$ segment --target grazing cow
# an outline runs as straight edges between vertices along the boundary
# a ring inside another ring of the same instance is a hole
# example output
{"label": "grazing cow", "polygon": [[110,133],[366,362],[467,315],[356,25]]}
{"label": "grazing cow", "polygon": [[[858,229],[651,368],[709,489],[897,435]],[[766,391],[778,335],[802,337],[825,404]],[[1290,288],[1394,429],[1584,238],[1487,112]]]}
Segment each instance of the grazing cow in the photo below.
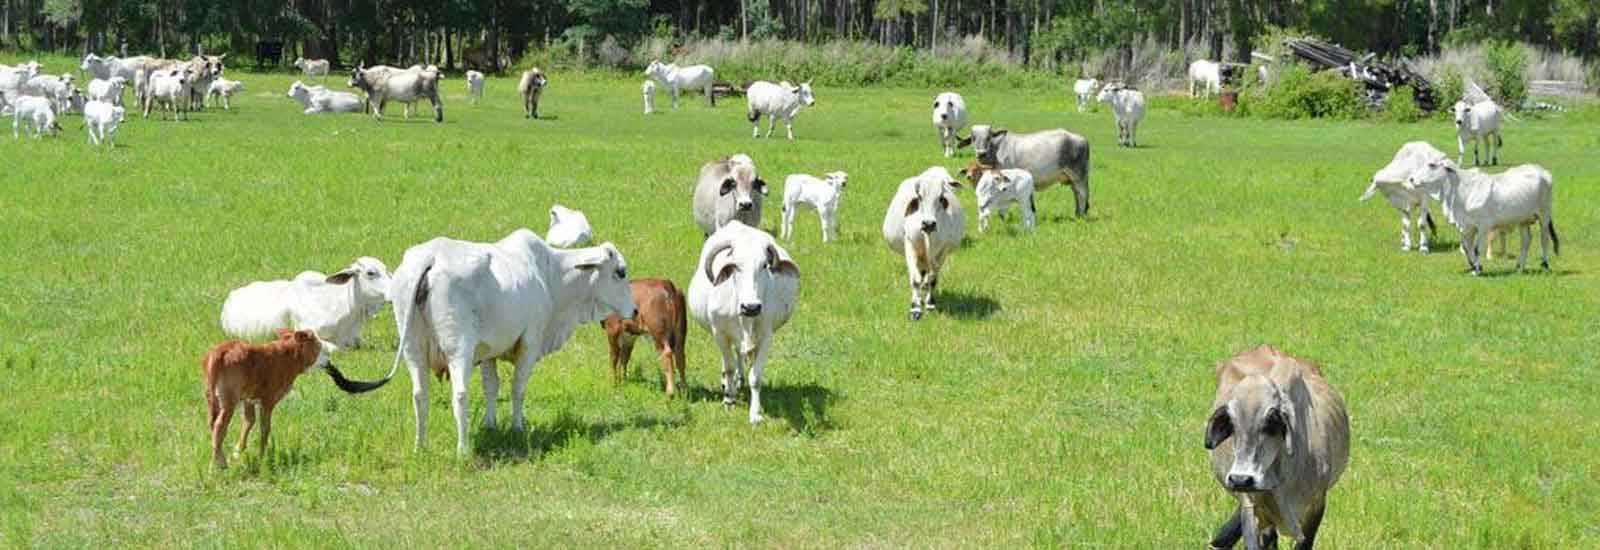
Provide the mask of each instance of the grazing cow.
{"label": "grazing cow", "polygon": [[[1191,97],[1199,97],[1219,94],[1221,90],[1222,78],[1221,66],[1216,62],[1205,60],[1196,60],[1190,64],[1188,69],[1189,91]],[[1197,95],[1197,84],[1199,89]]]}
{"label": "grazing cow", "polygon": [[966,126],[967,114],[963,96],[953,92],[945,92],[937,95],[933,105],[932,121],[939,134],[945,157],[953,157],[957,148],[962,147],[962,139],[958,134],[959,130]]}
{"label": "grazing cow", "polygon": [[625,377],[637,335],[649,335],[653,341],[659,357],[665,391],[668,396],[675,396],[686,377],[685,349],[687,304],[684,296],[671,281],[663,279],[638,279],[631,282],[631,294],[638,311],[633,319],[623,319],[616,315],[610,315],[603,322],[609,348],[613,383],[620,383]]}
{"label": "grazing cow", "polygon": [[1465,101],[1458,101],[1454,106],[1454,121],[1458,131],[1458,157],[1457,164],[1464,164],[1465,145],[1470,141],[1473,145],[1474,165],[1480,165],[1479,142],[1483,143],[1490,157],[1490,164],[1498,166],[1498,153],[1503,143],[1500,132],[1502,110],[1494,101],[1486,101],[1470,104]]}
{"label": "grazing cow", "polygon": [[975,193],[979,210],[979,226],[980,232],[986,231],[991,216],[996,212],[1004,214],[1013,203],[1021,211],[1024,227],[1031,232],[1035,226],[1035,214],[1033,196],[1033,178],[1027,171],[1018,169],[980,169],[975,186]]}
{"label": "grazing cow", "polygon": [[484,73],[474,70],[468,70],[465,75],[468,86],[468,91],[471,102],[475,105],[481,100],[483,95],[485,82],[485,77]]}
{"label": "grazing cow", "polygon": [[1036,190],[1044,190],[1062,180],[1070,181],[1075,195],[1077,217],[1086,217],[1089,209],[1089,178],[1090,144],[1085,138],[1062,129],[1049,130],[1012,136],[1006,129],[984,125],[976,125],[971,128],[971,137],[979,163],[1001,168],[1018,168],[1026,170],[1033,176]]}
{"label": "grazing cow", "polygon": [[359,89],[369,95],[367,101],[375,120],[382,120],[382,112],[390,100],[408,104],[412,104],[422,99],[429,100],[435,111],[435,123],[443,123],[443,107],[438,91],[439,72],[424,69],[419,71],[356,67],[352,71],[348,86]]}
{"label": "grazing cow", "polygon": [[1359,200],[1365,202],[1381,191],[1389,202],[1401,214],[1401,231],[1402,251],[1410,251],[1412,243],[1411,230],[1413,213],[1417,214],[1415,226],[1419,244],[1418,249],[1424,253],[1429,252],[1429,241],[1430,233],[1436,236],[1436,226],[1429,212],[1429,197],[1423,189],[1407,184],[1410,175],[1430,162],[1447,159],[1446,154],[1427,143],[1418,141],[1404,144],[1396,153],[1390,163],[1374,174],[1368,187]]}
{"label": "grazing cow", "polygon": [[448,371],[459,454],[468,453],[469,380],[474,370],[481,366],[485,401],[484,428],[495,429],[499,381],[494,362],[503,358],[516,364],[511,394],[512,430],[524,431],[523,397],[535,362],[560,348],[579,324],[601,321],[610,314],[633,319],[635,312],[624,257],[611,242],[594,247],[567,250],[552,248],[529,229],[519,229],[496,243],[477,243],[439,237],[408,249],[395,273],[392,295],[400,343],[394,366],[403,358],[409,367],[416,424],[416,448],[423,447],[428,409],[428,371]]}
{"label": "grazing cow", "polygon": [[650,80],[645,80],[641,86],[643,96],[644,108],[644,114],[652,114],[654,111],[654,103],[655,83]]}
{"label": "grazing cow", "polygon": [[762,204],[769,191],[766,182],[759,177],[752,159],[745,154],[738,154],[702,165],[694,192],[693,209],[695,220],[707,237],[732,220],[736,219],[751,227],[760,228]]}
{"label": "grazing cow", "polygon": [[1326,381],[1315,364],[1282,353],[1270,347],[1264,346],[1235,356],[1217,367],[1218,385],[1204,439],[1216,480],[1238,500],[1238,506],[1210,543],[1212,549],[1230,548],[1243,536],[1247,549],[1275,548],[1278,534],[1298,539],[1297,550],[1311,550],[1324,517],[1327,491],[1338,481],[1349,459],[1349,423],[1342,397]]}
{"label": "grazing cow", "polygon": [[591,243],[593,236],[593,230],[584,213],[556,204],[550,208],[550,223],[545,238],[550,245],[561,248],[569,248],[587,246]]}
{"label": "grazing cow", "polygon": [[781,117],[786,125],[788,140],[794,141],[792,124],[801,107],[814,105],[815,101],[809,81],[795,86],[786,81],[775,84],[764,81],[756,81],[746,88],[747,102],[747,116],[752,124],[752,137],[760,137],[759,120],[763,113],[769,117],[769,128],[766,135],[769,139],[777,122]]}
{"label": "grazing cow", "polygon": [[1531,239],[1530,225],[1539,224],[1542,257],[1541,268],[1548,270],[1551,245],[1559,255],[1559,241],[1553,221],[1553,177],[1549,171],[1538,165],[1524,164],[1498,174],[1490,174],[1475,170],[1460,170],[1447,159],[1430,162],[1410,176],[1408,184],[1422,189],[1440,200],[1447,219],[1461,231],[1461,244],[1474,276],[1482,273],[1480,254],[1489,235],[1496,230],[1521,229],[1522,247],[1516,269],[1522,270],[1525,266]]}
{"label": "grazing cow", "polygon": [[958,248],[964,235],[964,215],[955,191],[961,186],[946,168],[935,166],[914,177],[904,180],[899,186],[887,210],[882,229],[885,243],[893,253],[904,255],[911,287],[910,320],[919,320],[925,311],[936,309],[935,296],[940,272],[952,253]]}
{"label": "grazing cow", "polygon": [[23,124],[27,124],[32,130],[33,137],[37,139],[47,132],[53,136],[57,135],[62,129],[57,122],[56,116],[49,100],[45,98],[34,96],[23,96],[16,99],[13,106],[13,137],[17,140],[20,136],[20,129]]}
{"label": "grazing cow", "polygon": [[1098,103],[1111,103],[1119,132],[1119,146],[1137,147],[1136,131],[1145,114],[1145,99],[1142,92],[1124,86],[1120,84],[1113,84],[1101,90],[1097,96]]}
{"label": "grazing cow", "polygon": [[109,102],[98,100],[93,100],[86,103],[83,112],[84,122],[90,145],[99,145],[103,143],[109,146],[114,146],[113,140],[118,127],[125,117],[125,108]]}
{"label": "grazing cow", "polygon": [[230,292],[223,306],[220,320],[224,333],[237,338],[258,338],[282,329],[311,329],[331,343],[340,347],[355,347],[360,345],[362,331],[366,322],[377,315],[387,301],[391,280],[386,266],[376,258],[360,257],[346,268],[332,275],[311,271],[302,272],[292,280],[256,281]]}
{"label": "grazing cow", "polygon": [[302,70],[305,77],[309,79],[320,76],[325,80],[330,71],[331,66],[328,60],[322,59],[313,59],[297,58],[293,66]]}
{"label": "grazing cow", "polygon": [[354,113],[361,112],[363,108],[363,100],[353,93],[332,91],[322,86],[308,86],[299,81],[295,81],[287,92],[286,96],[299,102],[305,109],[302,114],[335,113]]}
{"label": "grazing cow", "polygon": [[257,422],[259,406],[260,431],[258,453],[265,458],[272,425],[272,416],[277,403],[288,393],[297,377],[313,368],[331,368],[327,351],[312,330],[295,331],[281,330],[276,341],[260,344],[253,344],[241,341],[228,341],[213,347],[202,359],[205,397],[207,404],[213,463],[218,468],[227,468],[227,459],[222,450],[226,432],[234,412],[240,403],[244,404],[244,423],[237,448],[241,454],[245,449],[251,429]]}
{"label": "grazing cow", "polygon": [[675,64],[664,64],[658,60],[651,62],[645,71],[644,75],[659,82],[670,90],[673,109],[677,108],[680,94],[686,90],[703,90],[710,106],[715,107],[715,96],[712,89],[715,78],[715,71],[707,65],[696,65],[684,67],[680,67]]}
{"label": "grazing cow", "polygon": [[801,206],[817,210],[820,218],[823,242],[829,242],[837,238],[838,216],[839,203],[848,181],[848,174],[842,171],[834,171],[826,174],[821,178],[805,174],[792,174],[785,179],[781,237],[786,240],[792,240],[794,221]]}
{"label": "grazing cow", "polygon": [[1093,78],[1076,80],[1073,87],[1077,102],[1077,111],[1081,113],[1085,111],[1101,86],[1101,82],[1097,79]]}
{"label": "grazing cow", "polygon": [[744,376],[744,366],[749,365],[748,383],[750,388],[749,422],[755,424],[764,420],[759,392],[774,333],[786,324],[794,312],[800,279],[799,268],[790,255],[767,233],[734,220],[717,230],[704,244],[690,285],[688,299],[690,314],[712,336],[722,355],[722,382],[725,407],[733,406],[740,381]]}
{"label": "grazing cow", "polygon": [[523,98],[523,104],[525,112],[525,118],[537,119],[539,103],[543,91],[548,81],[543,72],[537,68],[533,68],[522,73],[518,88],[519,93]]}

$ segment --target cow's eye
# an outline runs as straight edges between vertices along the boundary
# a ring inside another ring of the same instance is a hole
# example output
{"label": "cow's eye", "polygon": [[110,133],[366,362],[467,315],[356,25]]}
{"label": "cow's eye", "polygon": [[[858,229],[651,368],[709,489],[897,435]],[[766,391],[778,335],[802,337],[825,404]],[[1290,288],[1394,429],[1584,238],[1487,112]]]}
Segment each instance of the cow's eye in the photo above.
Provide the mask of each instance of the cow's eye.
{"label": "cow's eye", "polygon": [[369,270],[367,271],[366,272],[366,276],[371,277],[375,277],[377,274],[375,270]]}
{"label": "cow's eye", "polygon": [[907,213],[909,214],[914,212],[918,210],[920,206],[920,199],[912,199],[907,207]]}
{"label": "cow's eye", "polygon": [[616,276],[619,280],[627,278],[627,273],[626,268],[620,268],[615,271]]}
{"label": "cow's eye", "polygon": [[943,197],[939,197],[939,209],[947,209],[949,205],[948,200]]}

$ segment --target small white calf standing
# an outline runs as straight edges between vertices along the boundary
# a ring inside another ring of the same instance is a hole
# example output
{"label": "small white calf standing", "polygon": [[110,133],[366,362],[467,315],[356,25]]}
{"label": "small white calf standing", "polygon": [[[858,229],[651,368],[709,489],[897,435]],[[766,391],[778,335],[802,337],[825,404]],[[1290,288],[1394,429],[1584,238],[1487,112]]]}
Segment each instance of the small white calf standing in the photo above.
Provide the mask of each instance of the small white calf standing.
{"label": "small white calf standing", "polygon": [[1468,141],[1472,141],[1474,156],[1474,165],[1480,165],[1479,150],[1479,142],[1482,141],[1487,149],[1491,164],[1498,165],[1498,152],[1503,143],[1500,134],[1502,109],[1492,101],[1484,101],[1472,104],[1459,100],[1454,106],[1454,119],[1458,132],[1458,157],[1457,164],[1465,164],[1464,160],[1465,146]]}
{"label": "small white calf standing", "polygon": [[747,115],[753,127],[752,137],[761,137],[759,129],[759,118],[764,114],[769,116],[769,127],[765,137],[770,137],[778,119],[782,118],[786,125],[788,140],[794,140],[793,121],[802,106],[812,106],[815,102],[809,82],[794,86],[786,81],[776,84],[764,81],[759,81],[750,85],[746,91],[748,103]]}
{"label": "small white calf standing", "polygon": [[124,107],[100,100],[92,100],[85,105],[83,116],[88,140],[91,145],[101,145],[114,146],[114,136],[119,125],[123,120],[125,113]]}
{"label": "small white calf standing", "polygon": [[25,123],[31,127],[34,138],[39,138],[45,133],[55,136],[61,129],[57,122],[50,100],[42,97],[34,96],[17,97],[13,105],[13,135],[15,140],[20,137],[20,127]]}
{"label": "small white calf standing", "polygon": [[1073,88],[1077,99],[1077,111],[1081,113],[1089,106],[1092,98],[1094,98],[1101,84],[1099,80],[1094,78],[1088,79],[1079,79],[1075,81]]}
{"label": "small white calf standing", "polygon": [[468,70],[465,75],[469,90],[469,96],[471,103],[476,104],[482,99],[485,81],[485,75],[481,72],[474,70]]}
{"label": "small white calf standing", "polygon": [[244,89],[244,83],[238,81],[219,78],[210,83],[207,93],[207,98],[216,97],[221,99],[225,110],[231,110],[230,100],[232,95]]}
{"label": "small white calf standing", "polygon": [[1035,226],[1035,214],[1033,198],[1034,185],[1032,176],[1028,171],[1019,169],[983,170],[974,190],[979,208],[979,232],[986,231],[989,219],[995,212],[1004,213],[1013,203],[1021,210],[1024,227],[1031,232]]}
{"label": "small white calf standing", "polygon": [[653,100],[655,91],[655,82],[647,80],[642,83],[641,89],[643,94],[643,110],[644,114],[652,114],[654,110]]}
{"label": "small white calf standing", "polygon": [[964,102],[964,98],[959,94],[952,92],[945,92],[938,95],[934,101],[932,119],[934,125],[939,134],[945,157],[953,157],[955,152],[961,145],[961,139],[958,134],[959,130],[967,125],[967,112]]}
{"label": "small white calf standing", "polygon": [[1119,84],[1113,84],[1101,90],[1097,97],[1098,102],[1112,105],[1119,132],[1119,145],[1130,147],[1136,147],[1136,130],[1145,113],[1145,100],[1142,92],[1125,87]]}
{"label": "small white calf standing", "polygon": [[799,207],[803,206],[817,210],[820,218],[823,242],[832,242],[837,236],[839,201],[846,186],[848,175],[843,171],[828,172],[823,179],[804,174],[796,174],[788,176],[785,181],[782,232],[782,238],[789,240],[793,238],[793,226]]}

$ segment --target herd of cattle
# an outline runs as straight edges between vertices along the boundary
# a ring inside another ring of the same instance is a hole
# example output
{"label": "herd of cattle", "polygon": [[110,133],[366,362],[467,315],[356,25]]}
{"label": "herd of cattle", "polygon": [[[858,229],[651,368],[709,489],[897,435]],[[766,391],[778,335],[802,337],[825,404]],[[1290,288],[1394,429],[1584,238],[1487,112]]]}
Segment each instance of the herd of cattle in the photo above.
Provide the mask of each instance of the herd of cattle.
{"label": "herd of cattle", "polygon": [[[430,373],[449,379],[459,452],[468,451],[469,382],[475,370],[482,375],[486,428],[497,426],[498,359],[513,363],[511,427],[523,430],[523,400],[533,365],[586,323],[601,323],[608,337],[613,376],[621,379],[636,336],[649,335],[658,351],[666,393],[676,394],[685,377],[684,350],[688,316],[710,333],[721,355],[723,401],[731,408],[744,384],[749,384],[749,422],[762,422],[761,385],[773,338],[796,311],[800,264],[762,225],[762,203],[770,191],[751,156],[736,154],[703,164],[691,196],[693,218],[705,236],[685,295],[668,279],[630,279],[623,253],[610,242],[591,247],[594,232],[582,212],[554,204],[545,238],[522,228],[495,243],[477,243],[439,237],[409,248],[392,275],[378,258],[362,257],[332,276],[307,270],[291,280],[258,281],[232,291],[223,305],[220,325],[229,336],[250,339],[279,335],[270,343],[227,342],[209,351],[203,362],[214,462],[226,467],[221,441],[238,404],[246,405],[240,451],[259,416],[261,449],[265,452],[273,408],[299,374],[321,367],[347,392],[370,391],[390,381],[402,361],[409,367],[418,447],[425,441]],[[1231,358],[1217,367],[1218,387],[1205,437],[1217,481],[1239,499],[1237,509],[1212,542],[1213,548],[1273,546],[1280,533],[1311,547],[1323,517],[1325,492],[1337,481],[1347,461],[1349,437],[1345,405],[1314,364],[1264,346]],[[1462,233],[1461,247],[1475,275],[1491,234],[1522,229],[1522,269],[1534,227],[1560,251],[1552,215],[1553,177],[1535,164],[1496,174],[1458,168],[1470,140],[1478,164],[1480,141],[1488,147],[1487,161],[1498,165],[1500,109],[1490,101],[1456,104],[1457,161],[1424,142],[1407,143],[1372,179],[1362,201],[1382,192],[1402,215],[1402,251],[1411,249],[1413,223],[1423,252],[1428,250],[1432,200]],[[93,76],[85,94],[72,86],[72,75],[39,75],[37,63],[0,68],[0,102],[36,133],[58,127],[52,113],[80,110],[94,142],[109,141],[123,115],[123,88],[128,84],[146,115],[156,106],[178,118],[211,96],[226,100],[243,85],[223,78],[222,56],[197,56],[188,61],[90,56],[80,68]],[[932,117],[945,158],[970,145],[976,157],[961,173],[975,186],[980,231],[994,213],[1016,205],[1028,230],[1035,226],[1034,193],[1066,181],[1073,190],[1077,216],[1089,214],[1089,140],[1062,128],[1022,134],[986,124],[969,125],[963,96],[945,91],[934,99]],[[887,207],[881,230],[885,246],[905,261],[910,287],[910,320],[935,310],[940,272],[965,237],[965,215],[957,193],[963,183],[945,167],[936,165],[901,182]],[[430,101],[442,122],[438,68],[377,66],[353,68],[348,84],[366,97],[296,81],[287,93],[312,113],[371,111],[378,118],[388,102]],[[393,366],[381,382],[350,382],[328,359],[340,348],[360,346],[363,327],[386,303],[393,304],[399,342]],[[837,170],[819,177],[797,173],[785,179],[781,236],[792,240],[796,215],[802,208],[819,212],[823,242],[835,241],[848,174]],[[759,137],[759,117],[769,116],[768,137],[780,117],[790,129],[799,107],[815,103],[810,84],[759,82],[747,87],[749,119]],[[1136,130],[1145,113],[1143,93],[1125,86],[1084,79],[1073,86],[1081,111],[1091,97],[1113,106],[1121,146],[1137,146]],[[644,111],[653,112],[655,87],[667,87],[675,108],[683,91],[699,91],[715,106],[713,68],[652,63],[645,72]],[[525,117],[536,117],[546,76],[535,68],[519,79]],[[328,62],[296,60],[307,79],[328,76]],[[468,93],[474,103],[483,96],[484,75],[468,71]],[[1198,82],[1209,90],[1217,79],[1202,69]]]}

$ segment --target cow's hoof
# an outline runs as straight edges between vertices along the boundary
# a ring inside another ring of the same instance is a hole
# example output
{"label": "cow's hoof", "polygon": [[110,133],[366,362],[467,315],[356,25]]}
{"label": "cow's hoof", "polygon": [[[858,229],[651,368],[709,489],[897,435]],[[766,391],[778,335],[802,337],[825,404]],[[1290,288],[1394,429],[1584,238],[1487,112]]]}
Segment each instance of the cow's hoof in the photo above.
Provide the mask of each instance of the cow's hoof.
{"label": "cow's hoof", "polygon": [[1547,261],[1542,261],[1541,264],[1541,269],[1547,271],[1551,270]]}
{"label": "cow's hoof", "polygon": [[1412,248],[1408,245],[1402,245],[1400,249],[1403,252],[1409,252]]}
{"label": "cow's hoof", "polygon": [[749,421],[751,425],[757,425],[764,421],[764,416],[759,413],[751,413],[749,416]]}
{"label": "cow's hoof", "polygon": [[725,408],[730,409],[735,406],[735,400],[730,396],[725,396],[723,400],[723,405],[724,403]]}
{"label": "cow's hoof", "polygon": [[1429,254],[1430,252],[1430,248],[1426,246],[1423,246],[1419,248],[1419,250],[1422,254]]}
{"label": "cow's hoof", "polygon": [[918,321],[922,318],[923,312],[918,310],[912,310],[909,314],[909,320],[914,321]]}

